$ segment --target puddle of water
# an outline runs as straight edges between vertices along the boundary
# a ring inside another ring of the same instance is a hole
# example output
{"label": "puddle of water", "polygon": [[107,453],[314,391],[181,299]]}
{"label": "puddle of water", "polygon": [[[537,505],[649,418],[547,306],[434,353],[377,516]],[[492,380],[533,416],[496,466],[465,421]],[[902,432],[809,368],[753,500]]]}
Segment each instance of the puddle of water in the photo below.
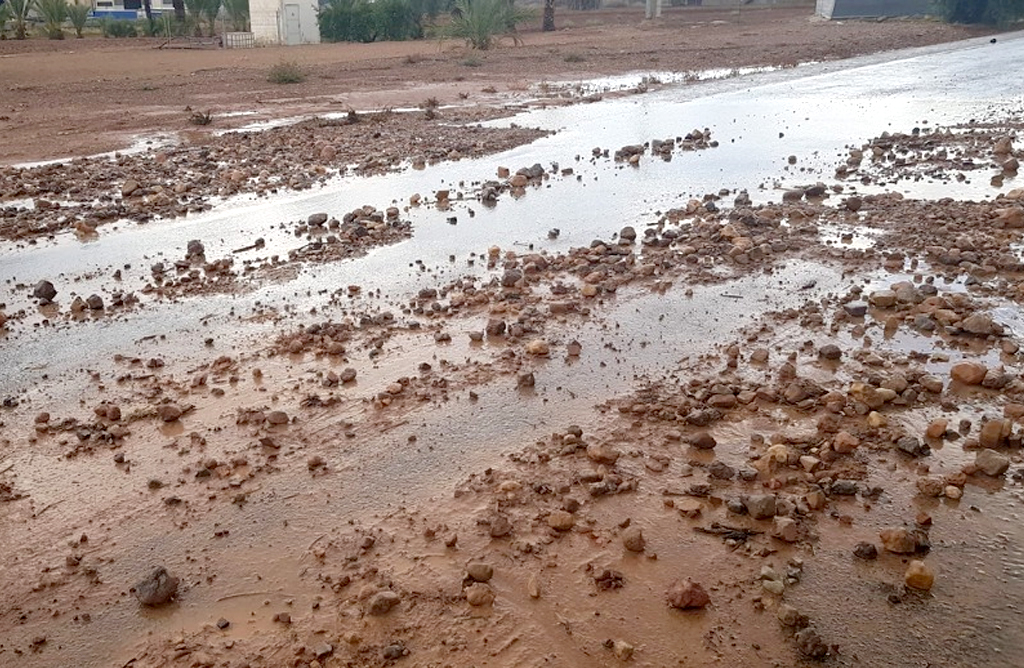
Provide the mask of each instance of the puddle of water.
{"label": "puddle of water", "polygon": [[586,96],[604,93],[630,91],[649,86],[673,85],[721,80],[776,71],[784,68],[776,66],[762,66],[758,67],[718,68],[682,72],[670,71],[655,71],[639,72],[575,81],[565,81],[543,82],[532,86],[530,90],[546,94],[563,92],[578,96]]}

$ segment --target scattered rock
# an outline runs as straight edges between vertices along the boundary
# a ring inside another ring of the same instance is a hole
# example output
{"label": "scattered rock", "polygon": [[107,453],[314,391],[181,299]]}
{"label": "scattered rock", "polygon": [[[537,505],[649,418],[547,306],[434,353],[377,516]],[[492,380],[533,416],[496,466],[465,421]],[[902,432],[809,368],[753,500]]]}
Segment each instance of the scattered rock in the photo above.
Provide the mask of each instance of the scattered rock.
{"label": "scattered rock", "polygon": [[631,526],[624,531],[622,535],[622,542],[624,547],[629,551],[639,553],[644,551],[646,542],[639,527]]}
{"label": "scattered rock", "polygon": [[681,609],[701,609],[707,606],[710,602],[710,597],[701,585],[693,582],[688,578],[684,581],[678,580],[672,583],[667,593],[667,602],[670,607]]}
{"label": "scattered rock", "polygon": [[774,517],[776,512],[776,496],[769,494],[755,495],[743,499],[743,503],[749,515],[755,519],[766,519]]}
{"label": "scattered rock", "polygon": [[699,432],[688,439],[688,443],[695,448],[707,450],[715,448],[717,445],[716,439],[707,432]]}
{"label": "scattered rock", "polygon": [[398,594],[392,591],[388,590],[379,592],[370,597],[367,607],[367,612],[371,615],[378,616],[385,615],[401,602]]}
{"label": "scattered rock", "polygon": [[480,562],[472,562],[467,567],[467,573],[469,578],[476,582],[485,583],[489,581],[493,576],[494,571],[492,566],[488,564]]}
{"label": "scattered rock", "polygon": [[828,647],[814,630],[808,627],[796,633],[795,638],[799,651],[806,657],[814,659],[820,659],[825,657],[828,653]]}
{"label": "scattered rock", "polygon": [[994,477],[1003,475],[1009,467],[1010,463],[1009,458],[996,451],[989,448],[986,448],[979,451],[976,455],[974,466],[980,471],[986,475]]}
{"label": "scattered rock", "polygon": [[35,286],[33,290],[33,296],[47,303],[52,302],[57,294],[57,291],[52,283],[47,280],[40,280]]}
{"label": "scattered rock", "polygon": [[877,558],[878,554],[877,548],[874,544],[867,542],[859,542],[855,547],[853,553],[856,558],[867,560],[873,560]]}
{"label": "scattered rock", "polygon": [[464,593],[466,600],[471,606],[478,607],[492,604],[495,599],[495,595],[492,589],[488,585],[477,582],[465,588]]}
{"label": "scattered rock", "polygon": [[162,404],[157,410],[158,415],[163,422],[172,422],[179,419],[184,414],[181,408],[175,404]]}
{"label": "scattered rock", "polygon": [[178,589],[179,579],[168,572],[163,566],[156,568],[145,578],[136,584],[131,590],[142,605],[154,607],[166,604],[175,598]]}
{"label": "scattered rock", "polygon": [[987,371],[985,365],[975,362],[962,362],[952,366],[950,373],[952,379],[966,385],[980,385],[985,378]]}
{"label": "scattered rock", "polygon": [[907,587],[919,590],[926,591],[930,590],[934,583],[935,574],[923,561],[917,560],[911,560],[905,574],[905,583]]}
{"label": "scattered rock", "polygon": [[571,514],[563,510],[555,510],[550,513],[547,518],[547,522],[549,526],[557,531],[564,532],[569,531],[575,526],[575,517]]}

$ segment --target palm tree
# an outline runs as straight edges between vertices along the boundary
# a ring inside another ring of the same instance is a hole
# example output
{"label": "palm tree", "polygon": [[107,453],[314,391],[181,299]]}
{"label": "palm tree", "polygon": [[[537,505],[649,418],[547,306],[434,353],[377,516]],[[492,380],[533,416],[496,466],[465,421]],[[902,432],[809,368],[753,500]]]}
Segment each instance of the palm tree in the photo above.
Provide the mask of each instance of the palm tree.
{"label": "palm tree", "polygon": [[249,0],[223,0],[224,7],[231,21],[233,30],[239,32],[249,31]]}
{"label": "palm tree", "polygon": [[1,39],[6,30],[6,24],[10,19],[12,14],[9,6],[5,3],[0,5],[0,37]]}
{"label": "palm tree", "polygon": [[68,17],[75,31],[77,38],[82,38],[84,27],[88,19],[88,15],[91,10],[91,5],[80,2],[76,0],[67,6],[67,11]]}
{"label": "palm tree", "polygon": [[209,24],[209,36],[213,38],[216,34],[216,19],[219,13],[221,5],[221,0],[204,0],[203,5],[202,12],[205,16]]}
{"label": "palm tree", "polygon": [[444,37],[465,39],[473,49],[488,50],[500,36],[510,36],[518,45],[519,41],[515,28],[518,23],[535,18],[535,13],[528,9],[522,9],[514,6],[513,2],[509,0],[456,0],[452,20],[440,33]]}
{"label": "palm tree", "polygon": [[26,39],[27,27],[27,21],[29,13],[35,8],[36,0],[7,0],[6,4],[9,5],[11,14],[14,21],[15,34],[15,38],[21,40]]}
{"label": "palm tree", "polygon": [[555,15],[555,0],[545,0],[543,15],[542,31],[555,31],[555,23],[554,19]]}
{"label": "palm tree", "polygon": [[68,16],[68,9],[67,0],[37,0],[36,4],[38,10],[44,21],[44,28],[47,34],[50,39],[63,39],[64,35],[62,25]]}

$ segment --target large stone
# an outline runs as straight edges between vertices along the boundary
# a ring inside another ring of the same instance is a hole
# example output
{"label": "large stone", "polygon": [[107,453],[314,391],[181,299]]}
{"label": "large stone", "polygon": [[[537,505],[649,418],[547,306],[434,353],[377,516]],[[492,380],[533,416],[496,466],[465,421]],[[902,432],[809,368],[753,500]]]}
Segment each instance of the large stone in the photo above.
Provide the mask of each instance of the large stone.
{"label": "large stone", "polygon": [[950,373],[952,379],[966,385],[980,385],[984,379],[987,372],[985,365],[975,362],[960,362],[952,367]]}
{"label": "large stone", "polygon": [[776,496],[769,494],[755,495],[742,499],[749,515],[755,519],[766,519],[774,517],[776,512]]}
{"label": "large stone", "polygon": [[675,581],[670,587],[667,593],[667,601],[670,606],[679,609],[702,609],[710,603],[710,597],[701,585],[693,582],[688,578],[684,581]]}
{"label": "large stone", "polygon": [[793,543],[799,540],[800,534],[800,527],[796,520],[789,517],[778,516],[774,518],[773,536],[787,543]]}
{"label": "large stone", "polygon": [[907,587],[924,591],[930,590],[934,584],[935,574],[923,561],[917,560],[911,560],[905,573],[905,583]]}
{"label": "large stone", "polygon": [[52,283],[47,280],[40,280],[35,286],[33,290],[33,296],[38,299],[48,302],[52,301],[57,294],[57,291]]}
{"label": "large stone", "polygon": [[488,564],[480,562],[472,562],[467,567],[467,573],[470,579],[474,581],[484,583],[489,581],[493,576],[493,567]]}
{"label": "large stone", "polygon": [[465,589],[464,593],[467,601],[471,606],[478,607],[492,604],[495,598],[494,592],[488,585],[480,583],[474,583]]}
{"label": "large stone", "polygon": [[176,595],[179,582],[178,578],[170,574],[163,566],[155,568],[152,573],[133,587],[131,591],[142,605],[154,607],[164,605],[172,600]]}
{"label": "large stone", "polygon": [[895,291],[891,290],[879,290],[872,293],[869,298],[870,303],[875,306],[881,308],[886,308],[894,306],[897,302],[897,296]]}
{"label": "large stone", "polygon": [[798,632],[795,636],[796,643],[798,648],[803,655],[813,659],[823,659],[828,653],[828,647],[819,636],[814,629],[808,627]]}
{"label": "large stone", "polygon": [[592,443],[587,446],[586,451],[587,457],[594,462],[602,464],[615,464],[620,455],[619,451],[608,444],[598,443]]}
{"label": "large stone", "polygon": [[399,595],[392,591],[382,591],[375,594],[370,598],[367,606],[367,610],[370,615],[378,616],[385,615],[400,603],[400,599]]}
{"label": "large stone", "polygon": [[172,422],[179,419],[182,416],[183,412],[181,408],[174,404],[162,404],[157,410],[160,419],[166,422]]}
{"label": "large stone", "polygon": [[641,530],[639,527],[629,527],[622,535],[622,541],[625,548],[630,551],[639,553],[644,551],[646,543]]}
{"label": "large stone", "polygon": [[982,425],[978,437],[980,445],[984,448],[995,448],[1002,445],[1010,434],[1012,426],[1012,424],[1009,420],[999,419],[994,419],[986,422]]}
{"label": "large stone", "polygon": [[884,548],[890,552],[898,554],[913,554],[919,549],[920,545],[919,537],[909,530],[903,527],[883,529],[879,535]]}
{"label": "large stone", "polygon": [[985,336],[994,332],[994,324],[991,317],[984,314],[976,313],[962,320],[960,325],[961,329],[968,333],[981,336]]}
{"label": "large stone", "polygon": [[706,432],[699,432],[688,439],[688,443],[695,448],[700,449],[712,449],[716,447],[717,443],[716,439]]}
{"label": "large stone", "polygon": [[566,511],[562,510],[555,510],[548,515],[547,522],[549,526],[557,531],[564,532],[571,530],[574,526],[575,522],[575,517]]}
{"label": "large stone", "polygon": [[990,476],[1001,476],[1008,470],[1010,463],[1009,458],[996,451],[989,448],[981,449],[976,455],[975,465],[983,474]]}

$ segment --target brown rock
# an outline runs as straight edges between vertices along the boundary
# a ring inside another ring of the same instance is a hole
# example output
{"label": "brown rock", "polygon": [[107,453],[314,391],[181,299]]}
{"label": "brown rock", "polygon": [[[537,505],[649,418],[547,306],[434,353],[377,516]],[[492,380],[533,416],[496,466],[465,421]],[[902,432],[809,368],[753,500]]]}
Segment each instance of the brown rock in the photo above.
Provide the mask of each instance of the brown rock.
{"label": "brown rock", "polygon": [[934,584],[935,574],[923,561],[917,560],[911,560],[905,574],[905,583],[907,587],[924,591],[930,590]]}
{"label": "brown rock", "polygon": [[955,365],[951,368],[950,374],[953,380],[957,381],[966,385],[980,385],[984,379],[988,369],[982,364],[975,362],[962,362]]}
{"label": "brown rock", "polygon": [[174,404],[163,404],[158,409],[158,414],[161,420],[165,422],[172,422],[178,419],[182,416],[183,412],[180,407]]}
{"label": "brown rock", "polygon": [[471,606],[478,607],[492,604],[495,599],[495,595],[492,589],[488,585],[480,583],[474,583],[464,589],[464,594],[467,601]]}
{"label": "brown rock", "polygon": [[693,582],[688,578],[684,581],[674,581],[667,592],[667,602],[670,607],[681,609],[701,609],[707,606],[710,602],[710,597],[701,585]]}
{"label": "brown rock", "polygon": [[918,547],[918,542],[913,534],[904,527],[886,529],[880,532],[879,536],[885,549],[890,552],[900,554],[911,554],[917,551]]}
{"label": "brown rock", "polygon": [[266,419],[269,424],[278,425],[287,424],[289,420],[287,413],[278,410],[269,412],[266,416]]}
{"label": "brown rock", "polygon": [[469,578],[476,582],[485,583],[489,581],[493,576],[493,567],[488,564],[480,562],[474,562],[467,565],[467,573]]}
{"label": "brown rock", "polygon": [[700,432],[688,439],[688,443],[692,446],[698,449],[712,449],[716,447],[717,443],[716,439],[707,432]]}
{"label": "brown rock", "polygon": [[630,551],[639,553],[644,551],[646,542],[639,527],[631,526],[622,534],[622,541],[625,548]]}
{"label": "brown rock", "polygon": [[370,597],[367,610],[370,615],[379,616],[386,614],[399,604],[400,600],[399,595],[392,591],[381,591]]}
{"label": "brown rock", "polygon": [[563,532],[569,531],[575,526],[575,517],[566,511],[562,510],[555,510],[550,513],[547,518],[547,522],[550,527],[558,531]]}
{"label": "brown rock", "polygon": [[178,578],[169,574],[163,566],[155,568],[152,573],[133,587],[131,591],[142,605],[153,607],[163,605],[171,601],[176,595],[179,582]]}
{"label": "brown rock", "polygon": [[597,463],[606,464],[615,464],[620,455],[619,451],[607,444],[599,443],[592,443],[586,447],[586,453],[589,459]]}
{"label": "brown rock", "polygon": [[1012,424],[1009,420],[999,419],[994,419],[986,422],[982,425],[978,435],[979,444],[984,448],[995,448],[1004,444],[1011,431]]}

